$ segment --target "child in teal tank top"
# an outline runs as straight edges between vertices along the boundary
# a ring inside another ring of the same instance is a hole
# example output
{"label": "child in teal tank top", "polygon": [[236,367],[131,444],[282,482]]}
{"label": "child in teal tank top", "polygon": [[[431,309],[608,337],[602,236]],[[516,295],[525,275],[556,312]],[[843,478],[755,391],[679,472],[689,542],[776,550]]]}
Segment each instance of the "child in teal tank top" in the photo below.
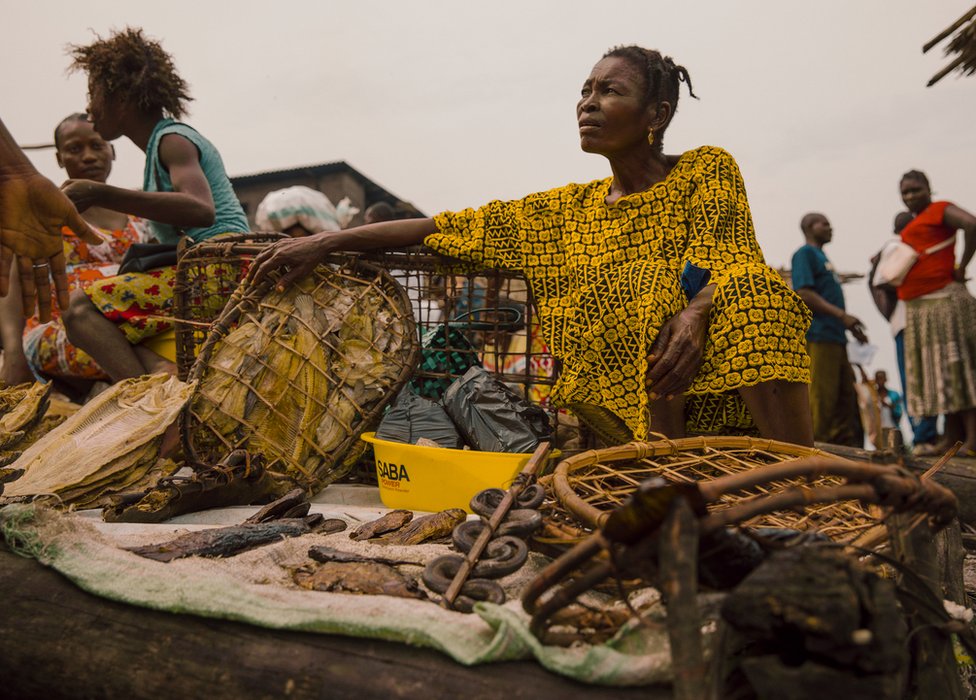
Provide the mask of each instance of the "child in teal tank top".
{"label": "child in teal tank top", "polygon": [[[175,245],[184,234],[191,245],[224,233],[247,233],[247,218],[234,193],[217,149],[193,128],[179,122],[191,97],[171,58],[158,42],[145,37],[141,29],[127,28],[85,46],[71,46],[72,68],[88,74],[90,121],[103,138],[110,141],[125,135],[147,154],[143,190],[124,189],[89,180],[70,180],[61,188],[81,212],[94,205],[148,219],[157,241]],[[175,265],[110,277],[74,296],[64,317],[70,341],[90,354],[114,381],[159,371],[176,372],[171,358],[164,358],[140,344],[144,341],[171,329]],[[207,290],[217,295],[231,290]]]}

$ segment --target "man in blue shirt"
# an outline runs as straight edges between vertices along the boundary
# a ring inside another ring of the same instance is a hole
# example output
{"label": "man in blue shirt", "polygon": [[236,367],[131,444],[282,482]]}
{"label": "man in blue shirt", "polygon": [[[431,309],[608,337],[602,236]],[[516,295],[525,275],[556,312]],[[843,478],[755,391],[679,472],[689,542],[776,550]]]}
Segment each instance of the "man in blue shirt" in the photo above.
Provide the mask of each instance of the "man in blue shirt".
{"label": "man in blue shirt", "polygon": [[832,266],[823,251],[823,246],[832,240],[832,229],[826,217],[818,213],[809,213],[801,221],[801,229],[807,243],[794,253],[792,260],[792,286],[814,314],[807,336],[807,349],[811,359],[811,377],[810,396],[815,440],[835,444],[862,447],[864,436],[859,414],[853,369],[847,359],[847,330],[860,342],[866,344],[867,338],[860,320],[846,312],[843,292]]}

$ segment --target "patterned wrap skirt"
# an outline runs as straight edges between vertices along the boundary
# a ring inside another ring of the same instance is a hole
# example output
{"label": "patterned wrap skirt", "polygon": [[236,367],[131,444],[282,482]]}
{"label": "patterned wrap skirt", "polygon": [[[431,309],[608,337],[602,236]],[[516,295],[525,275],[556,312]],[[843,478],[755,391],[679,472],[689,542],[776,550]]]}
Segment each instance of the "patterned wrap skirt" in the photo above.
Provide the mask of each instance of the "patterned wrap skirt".
{"label": "patterned wrap skirt", "polygon": [[[177,267],[173,265],[144,272],[125,273],[96,282],[83,290],[103,316],[117,325],[128,341],[134,345],[174,328],[174,295]],[[203,278],[192,284],[187,302],[210,318],[215,318],[248,270],[248,266],[231,266],[214,263],[204,266]],[[234,233],[230,232],[212,237],[207,241],[215,242]]]}
{"label": "patterned wrap skirt", "polygon": [[943,289],[946,294],[937,298],[920,298],[906,301],[905,356],[908,411],[910,415],[925,416],[952,413],[976,407],[976,301],[962,283],[952,282]]}
{"label": "patterned wrap skirt", "polygon": [[173,328],[172,313],[176,272],[176,266],[168,266],[140,273],[129,273],[103,279],[86,288],[85,293],[103,316],[117,325],[131,344],[136,344]]}

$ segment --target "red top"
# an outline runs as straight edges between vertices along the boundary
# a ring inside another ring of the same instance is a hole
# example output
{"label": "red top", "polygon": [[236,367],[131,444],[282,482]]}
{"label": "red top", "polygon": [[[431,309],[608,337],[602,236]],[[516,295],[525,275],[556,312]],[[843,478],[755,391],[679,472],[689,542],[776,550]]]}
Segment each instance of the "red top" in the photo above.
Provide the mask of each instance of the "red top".
{"label": "red top", "polygon": [[904,281],[898,288],[898,298],[904,300],[909,300],[941,289],[952,281],[955,262],[955,253],[954,246],[948,246],[930,255],[925,255],[923,251],[955,235],[955,229],[946,226],[943,222],[945,209],[952,203],[944,201],[932,203],[912,220],[900,233],[902,241],[911,246],[919,253],[920,257],[908,273]]}

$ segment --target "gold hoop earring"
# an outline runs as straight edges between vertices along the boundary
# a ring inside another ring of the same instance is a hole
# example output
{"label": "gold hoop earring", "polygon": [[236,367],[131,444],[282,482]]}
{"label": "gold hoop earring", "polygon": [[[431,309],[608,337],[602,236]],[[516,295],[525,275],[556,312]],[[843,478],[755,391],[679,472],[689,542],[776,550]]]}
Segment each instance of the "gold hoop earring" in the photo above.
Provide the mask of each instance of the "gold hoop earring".
{"label": "gold hoop earring", "polygon": [[647,140],[650,146],[654,144],[654,134],[653,129],[649,129]]}

